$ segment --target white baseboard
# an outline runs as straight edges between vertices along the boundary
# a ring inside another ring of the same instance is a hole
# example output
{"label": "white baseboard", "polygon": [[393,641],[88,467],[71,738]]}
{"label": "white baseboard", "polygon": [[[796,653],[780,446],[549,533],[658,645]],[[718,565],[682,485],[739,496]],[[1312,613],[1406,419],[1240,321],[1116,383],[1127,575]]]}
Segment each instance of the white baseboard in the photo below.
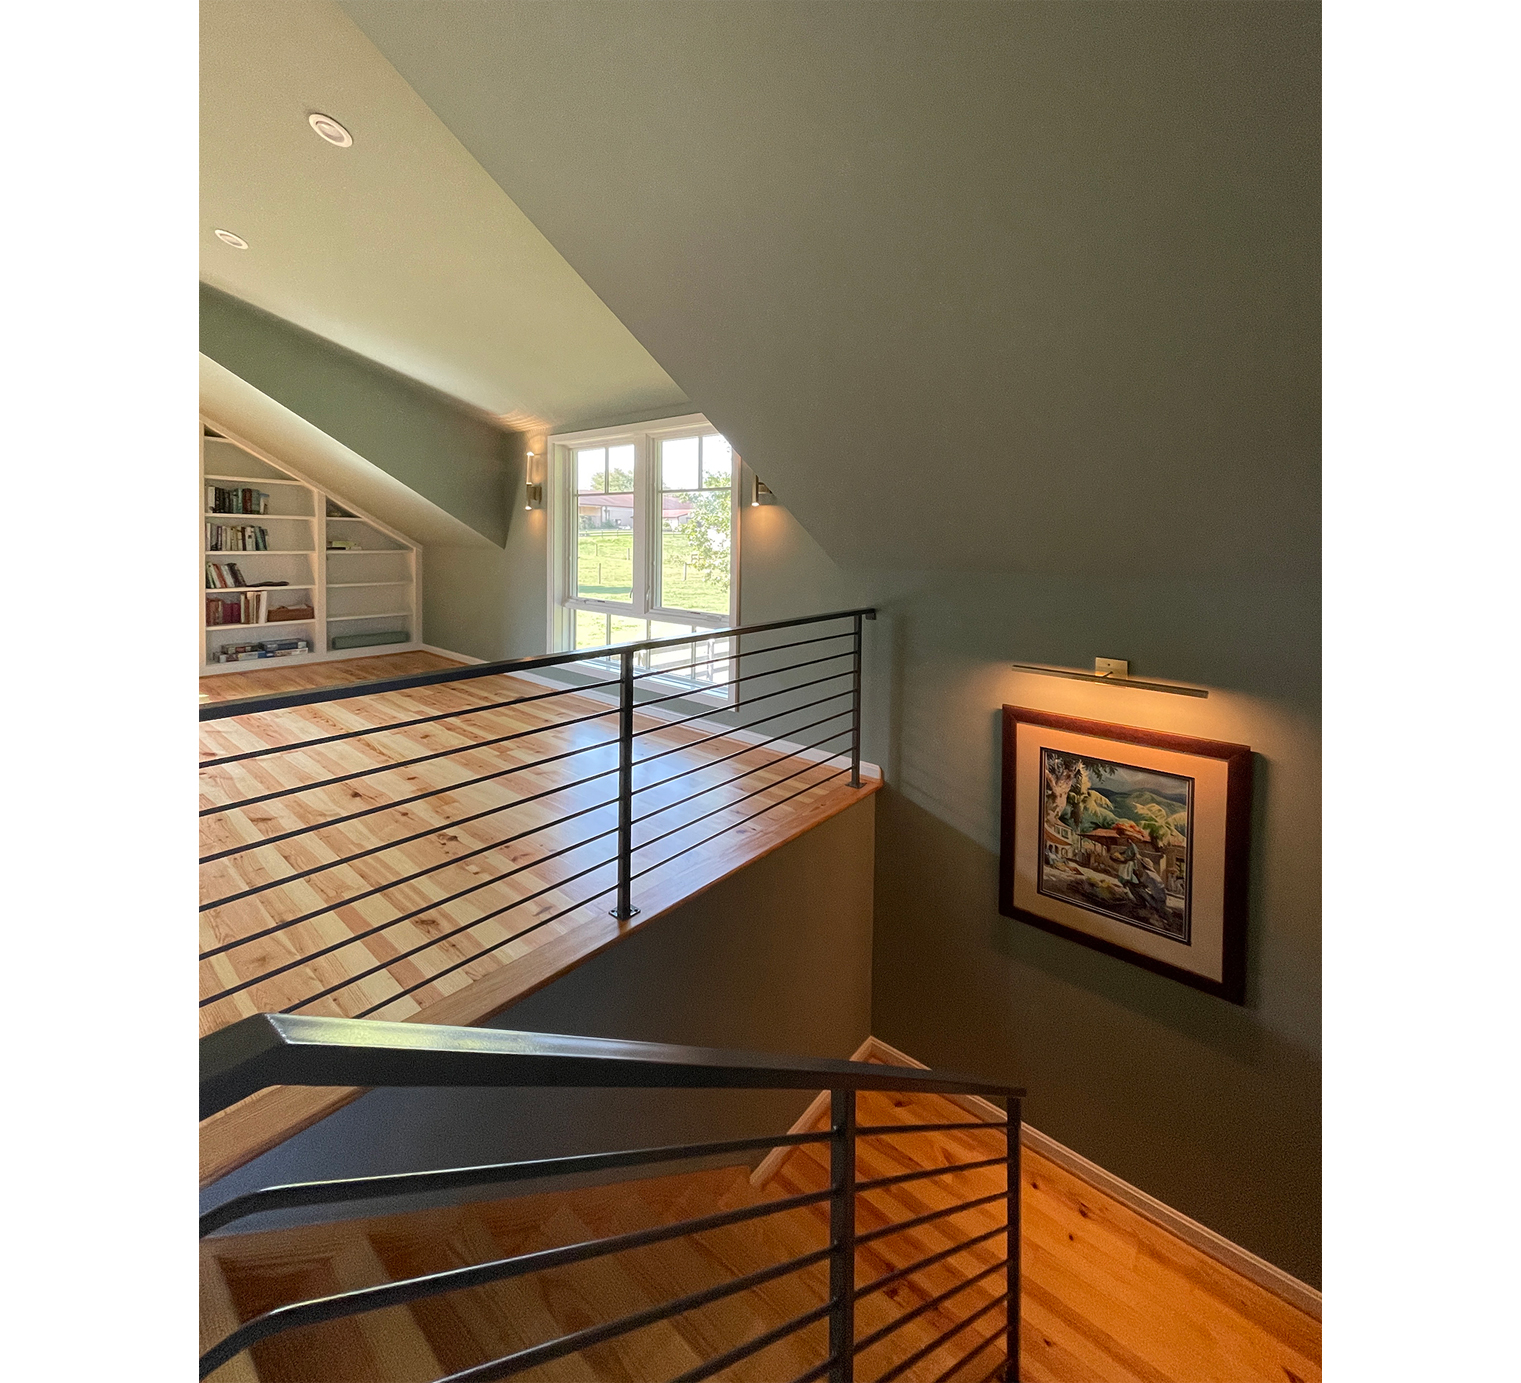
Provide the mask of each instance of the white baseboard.
{"label": "white baseboard", "polygon": [[488,660],[445,649],[425,643],[420,643],[415,646],[419,651],[424,651],[469,665],[480,665]]}
{"label": "white baseboard", "polygon": [[[1024,1122],[1019,1144],[1172,1234],[1210,1258],[1246,1278],[1319,1322],[1322,1318],[1322,1294],[1314,1288],[1111,1173]],[[930,1069],[920,1062],[875,1037],[867,1037],[850,1060]],[[992,1103],[975,1096],[948,1095],[944,1097],[974,1116],[990,1123],[1006,1123],[1006,1114]],[[751,1181],[757,1188],[770,1178],[793,1148],[774,1148],[752,1173]],[[822,1092],[788,1132],[806,1132],[829,1108],[829,1092]]]}

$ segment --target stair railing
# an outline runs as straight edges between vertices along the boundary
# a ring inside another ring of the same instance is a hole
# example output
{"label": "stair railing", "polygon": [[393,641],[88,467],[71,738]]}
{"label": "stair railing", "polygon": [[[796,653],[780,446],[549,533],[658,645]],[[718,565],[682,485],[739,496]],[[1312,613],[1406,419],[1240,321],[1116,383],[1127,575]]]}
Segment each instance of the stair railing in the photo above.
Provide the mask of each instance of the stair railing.
{"label": "stair railing", "polygon": [[[201,1236],[267,1211],[499,1186],[576,1173],[608,1171],[826,1142],[830,1151],[830,1188],[576,1244],[288,1303],[245,1322],[201,1356],[203,1380],[244,1350],[283,1332],[538,1272],[828,1202],[828,1245],[684,1296],[448,1374],[438,1383],[483,1383],[519,1373],[827,1261],[830,1283],[826,1302],[689,1369],[670,1383],[698,1383],[815,1323],[828,1320],[828,1355],[791,1383],[853,1383],[856,1357],[901,1327],[1001,1272],[1003,1291],[873,1381],[890,1383],[1001,1308],[1005,1321],[939,1375],[946,1379],[1002,1340],[1006,1362],[1019,1359],[1021,1089],[941,1071],[701,1048],[485,1029],[259,1014],[201,1039],[201,1116],[203,1120],[269,1085],[393,1087],[505,1087],[829,1090],[831,1117],[828,1132],[786,1134],[264,1188],[224,1202],[201,1216]],[[1005,1132],[1006,1150],[996,1157],[858,1181],[855,1168],[858,1139],[968,1129]],[[856,1198],[877,1188],[998,1166],[1006,1168],[1006,1188],[859,1234],[856,1227]],[[872,1242],[1002,1201],[1007,1222],[862,1285],[855,1281],[856,1249]],[[861,1338],[855,1331],[855,1306],[861,1299],[979,1245],[1003,1239],[1003,1258]],[[1000,1097],[1007,1101],[1007,1121],[859,1126],[855,1095],[864,1090]]]}
{"label": "stair railing", "polygon": [[[202,999],[211,1027],[263,1010],[400,1018],[410,1013],[393,1007],[469,965],[600,901],[619,920],[637,916],[641,880],[767,814],[831,788],[860,787],[863,626],[876,612],[863,608],[668,638],[203,704],[201,722],[228,722],[223,746],[202,759],[204,808]],[[390,693],[444,694],[454,704],[376,725],[346,722],[343,703]],[[530,723],[503,733],[472,730],[473,717],[505,710]],[[334,941],[323,929],[339,909],[363,903],[363,920]],[[425,753],[396,756],[394,735],[457,741]],[[407,854],[452,838],[443,858],[422,864]],[[321,725],[280,714],[320,706]],[[405,961],[422,975],[405,984],[392,969]],[[421,791],[396,787],[421,773],[431,780]],[[473,837],[468,849],[453,832],[462,826]],[[380,959],[356,950],[374,940]],[[554,711],[563,698],[573,698],[569,715]],[[419,886],[436,894],[415,905]]]}

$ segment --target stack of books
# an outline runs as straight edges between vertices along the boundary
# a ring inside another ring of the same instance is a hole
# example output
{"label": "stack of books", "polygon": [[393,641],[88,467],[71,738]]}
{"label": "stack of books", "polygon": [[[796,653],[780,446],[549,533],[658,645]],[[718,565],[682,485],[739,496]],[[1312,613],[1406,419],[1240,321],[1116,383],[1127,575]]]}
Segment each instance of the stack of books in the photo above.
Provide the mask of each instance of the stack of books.
{"label": "stack of books", "polygon": [[349,538],[329,536],[327,543],[327,551],[357,551],[362,550],[356,540]]}
{"label": "stack of books", "polygon": [[267,530],[260,526],[206,524],[206,551],[256,551],[269,549]]}
{"label": "stack of books", "polygon": [[206,510],[210,513],[265,515],[269,513],[269,493],[250,488],[239,488],[229,489],[206,485]]}
{"label": "stack of books", "polygon": [[294,656],[310,652],[310,645],[305,638],[254,643],[227,645],[214,652],[208,660],[213,663],[225,663]]}

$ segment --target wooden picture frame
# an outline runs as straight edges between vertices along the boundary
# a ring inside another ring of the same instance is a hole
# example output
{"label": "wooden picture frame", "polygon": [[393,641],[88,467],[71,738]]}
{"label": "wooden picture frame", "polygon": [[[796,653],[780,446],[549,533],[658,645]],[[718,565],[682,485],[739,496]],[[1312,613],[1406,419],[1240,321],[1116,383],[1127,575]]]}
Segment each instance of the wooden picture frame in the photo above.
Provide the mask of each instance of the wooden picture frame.
{"label": "wooden picture frame", "polygon": [[1253,755],[1249,747],[1004,705],[999,912],[1235,1003],[1244,1004]]}

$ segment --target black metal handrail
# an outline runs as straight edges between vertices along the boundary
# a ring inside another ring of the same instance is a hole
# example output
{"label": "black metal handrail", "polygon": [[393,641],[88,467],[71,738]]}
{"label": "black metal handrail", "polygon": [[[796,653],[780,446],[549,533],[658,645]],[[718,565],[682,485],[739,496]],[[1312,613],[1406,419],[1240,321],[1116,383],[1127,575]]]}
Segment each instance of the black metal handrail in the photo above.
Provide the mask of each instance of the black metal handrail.
{"label": "black metal handrail", "polygon": [[[1001,1270],[1004,1292],[881,1376],[895,1377],[1007,1302],[1004,1328],[982,1340],[955,1368],[1002,1336],[1009,1360],[1018,1360],[1020,1111],[1024,1090],[951,1072],[702,1048],[497,1030],[263,1014],[201,1039],[203,1119],[268,1086],[499,1087],[829,1090],[830,1126],[828,1132],[786,1134],[267,1188],[226,1201],[202,1217],[203,1236],[249,1216],[277,1209],[393,1198],[820,1143],[830,1146],[830,1187],[641,1230],[388,1282],[278,1307],[242,1324],[201,1357],[203,1379],[243,1350],[285,1331],[458,1291],[827,1203],[831,1225],[828,1246],[449,1375],[439,1383],[476,1383],[503,1378],[807,1268],[829,1264],[829,1290],[826,1302],[687,1371],[671,1383],[696,1383],[816,1322],[829,1321],[828,1357],[793,1383],[828,1376],[832,1383],[852,1383],[856,1356]],[[1004,1155],[863,1181],[854,1172],[857,1140],[884,1135],[972,1128],[1005,1134]],[[1006,1169],[1006,1188],[858,1234],[855,1229],[856,1197],[877,1188],[1002,1164]],[[1007,1207],[1007,1222],[858,1287],[854,1273],[856,1247],[1001,1200]],[[853,1313],[858,1300],[927,1268],[1004,1236],[1004,1256],[866,1336],[857,1339]],[[856,1095],[862,1089],[1002,1097],[1009,1104],[1006,1121],[857,1126]]]}
{"label": "black metal handrail", "polygon": [[[359,1017],[374,1014],[604,898],[619,920],[637,916],[636,882],[673,861],[809,794],[860,785],[863,627],[876,611],[863,608],[573,652],[522,658],[202,705],[202,722],[239,721],[259,742],[250,748],[242,731],[201,763],[215,778],[199,813],[210,836],[200,863],[208,872],[202,1008],[260,989],[288,1014],[320,1008]],[[485,684],[470,703],[356,728],[330,723],[319,735],[265,714],[399,692],[458,686],[464,695],[483,678],[574,671],[583,678],[542,692]],[[407,857],[406,848],[467,825],[481,842],[428,863]],[[350,912],[336,935],[302,928],[352,905],[371,903],[391,916]],[[434,740],[424,752],[394,753],[385,737],[411,729]],[[360,987],[384,971],[395,983],[378,1001]],[[686,661],[643,668],[654,654],[684,647]],[[387,933],[381,962],[351,950]],[[447,924],[418,936],[393,931],[420,921]],[[330,962],[325,985],[307,982],[318,959]],[[478,717],[516,708],[513,722],[493,724]],[[670,773],[654,766],[674,753],[685,756]],[[544,821],[505,815],[529,807]],[[697,699],[718,693],[729,698],[716,707]],[[537,854],[507,850],[526,841]],[[394,967],[411,962],[405,982]],[[691,777],[690,789],[667,786]]]}

